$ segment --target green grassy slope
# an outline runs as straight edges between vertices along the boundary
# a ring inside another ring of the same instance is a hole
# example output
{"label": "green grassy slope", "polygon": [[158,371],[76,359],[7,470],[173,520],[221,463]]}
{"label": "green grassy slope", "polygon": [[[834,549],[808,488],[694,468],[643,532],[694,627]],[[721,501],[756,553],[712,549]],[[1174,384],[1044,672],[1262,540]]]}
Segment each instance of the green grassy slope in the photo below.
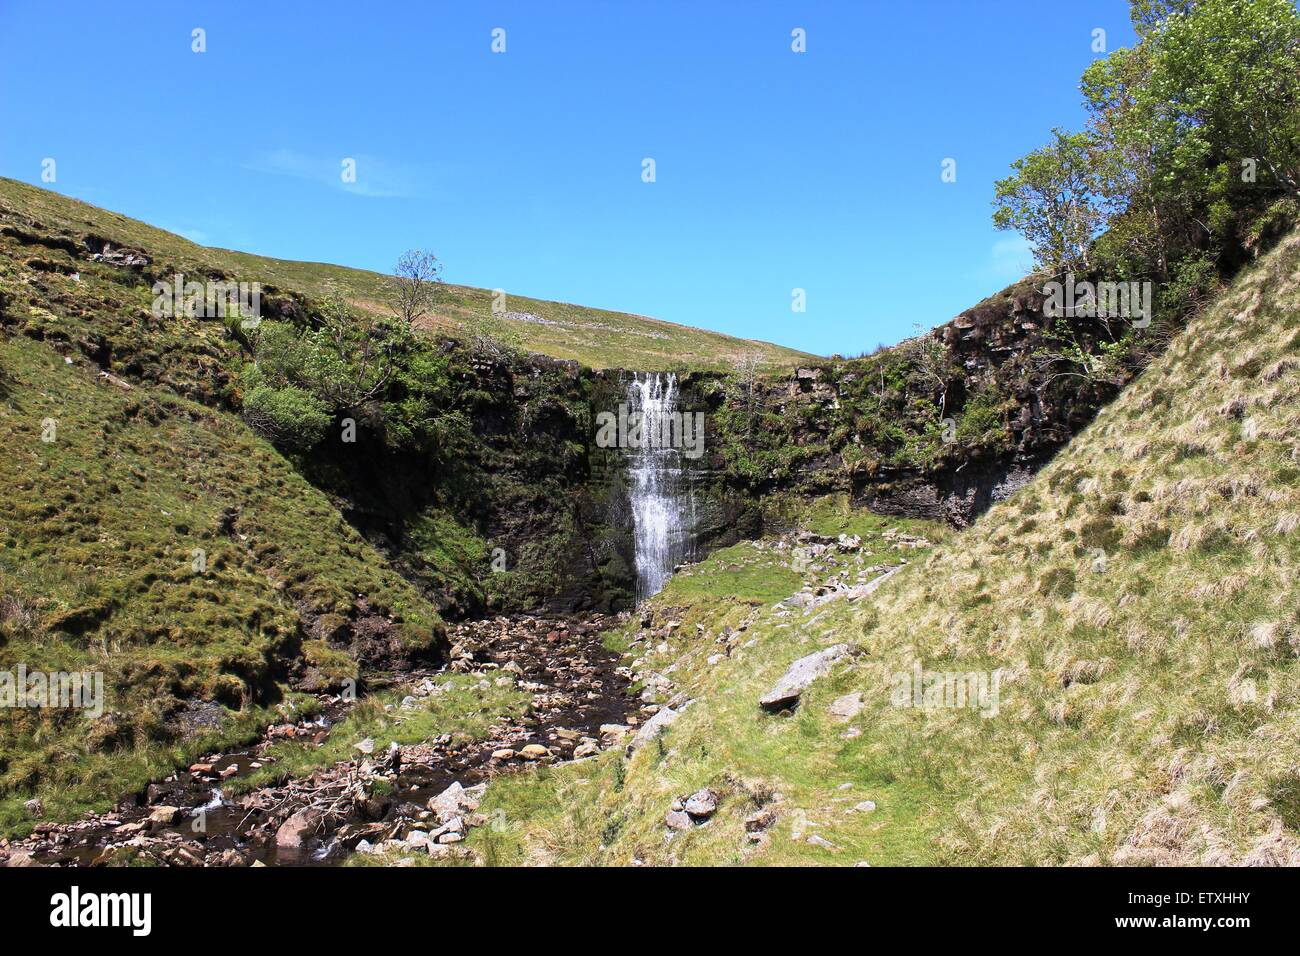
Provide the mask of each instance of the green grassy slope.
{"label": "green grassy slope", "polygon": [[[132,219],[14,180],[0,178],[0,216],[14,223],[39,223],[43,231],[57,230],[77,240],[91,233],[121,246],[138,249],[188,275],[222,273],[228,278],[265,284],[319,298],[333,286],[359,309],[386,314],[387,275],[335,265],[290,261],[201,246],[183,238]],[[788,368],[812,356],[769,343],[743,339],[639,316],[517,296],[507,289],[506,312],[531,318],[495,320],[528,350],[581,363],[593,368],[662,369],[726,369],[737,356],[756,354],[768,368]],[[492,323],[492,291],[448,284],[442,291],[433,317],[425,322],[428,328],[454,336],[460,333],[466,320],[477,315]]]}
{"label": "green grassy slope", "polygon": [[[656,625],[673,616],[682,626],[638,646],[634,655],[696,701],[661,739],[626,761],[620,753],[490,787],[485,813],[502,808],[514,822],[504,833],[475,836],[491,860],[650,863],[1300,864],[1300,602],[1300,235],[1290,236],[1190,325],[1159,360],[1027,486],[889,581],[869,600],[809,615],[782,616],[771,599],[793,583],[787,558],[751,544],[717,554],[655,599]],[[985,717],[975,708],[897,706],[892,692],[917,663],[927,672],[1000,674],[997,715]],[[858,654],[808,691],[794,716],[767,715],[756,701],[792,660],[833,642],[850,642]],[[721,793],[720,809],[709,824],[667,839],[663,816],[675,798],[707,785]],[[731,598],[721,574],[734,564],[773,586],[748,598]],[[751,844],[741,821],[762,804],[778,814],[767,839]],[[828,712],[834,698],[860,692],[863,710],[847,721]],[[718,637],[745,620],[747,638],[720,661]]]}
{"label": "green grassy slope", "polygon": [[125,389],[97,376],[84,359],[66,360],[46,345],[18,336],[0,342],[0,430],[5,436],[0,475],[4,506],[0,521],[0,670],[103,671],[107,710],[98,720],[76,711],[6,709],[0,713],[0,829],[32,822],[21,803],[39,795],[49,817],[64,816],[85,805],[101,805],[159,775],[204,743],[175,721],[185,701],[211,701],[220,706],[216,737],[238,737],[263,718],[296,678],[323,685],[357,674],[357,661],[325,640],[359,623],[371,639],[353,655],[372,662],[423,653],[443,638],[436,609],[399,575],[281,455],[234,417],[150,388]]}

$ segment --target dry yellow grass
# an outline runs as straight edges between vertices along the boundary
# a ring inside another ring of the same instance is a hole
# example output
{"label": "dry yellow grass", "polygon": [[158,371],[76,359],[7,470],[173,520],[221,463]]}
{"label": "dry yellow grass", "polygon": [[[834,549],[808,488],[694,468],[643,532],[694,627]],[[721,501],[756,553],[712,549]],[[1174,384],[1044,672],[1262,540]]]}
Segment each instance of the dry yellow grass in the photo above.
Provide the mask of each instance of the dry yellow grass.
{"label": "dry yellow grass", "polygon": [[[1295,579],[1300,542],[1300,356],[1300,238],[1293,235],[1175,340],[1167,353],[1026,488],[930,559],[923,573],[909,573],[880,595],[874,623],[860,639],[886,673],[911,654],[949,669],[1004,668],[1001,715],[969,730],[945,726],[920,738],[930,760],[945,763],[951,786],[965,794],[953,807],[936,808],[937,858],[948,862],[1300,864],[1300,638],[1300,602]],[[873,733],[901,745],[916,713],[896,710],[879,705]]]}

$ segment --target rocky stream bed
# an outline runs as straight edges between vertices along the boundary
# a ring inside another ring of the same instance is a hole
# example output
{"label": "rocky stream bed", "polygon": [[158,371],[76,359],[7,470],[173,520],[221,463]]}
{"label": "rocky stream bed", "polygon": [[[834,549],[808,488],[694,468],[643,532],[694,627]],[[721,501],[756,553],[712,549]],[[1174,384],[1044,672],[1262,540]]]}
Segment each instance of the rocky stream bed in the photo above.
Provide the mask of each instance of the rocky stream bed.
{"label": "rocky stream bed", "polygon": [[353,748],[354,756],[283,782],[227,798],[228,782],[273,763],[273,744],[292,739],[318,748],[356,703],[322,694],[320,712],[311,719],[271,726],[257,743],[241,749],[209,755],[103,814],[91,814],[74,823],[39,823],[28,838],[0,844],[0,862],[7,866],[89,866],[138,862],[180,866],[337,865],[351,854],[392,848],[439,857],[469,856],[461,844],[470,828],[494,823],[476,812],[482,792],[494,776],[533,765],[588,757],[619,743],[637,721],[628,692],[629,674],[599,635],[616,620],[599,614],[564,621],[526,616],[465,622],[453,628],[451,658],[442,669],[388,675],[387,684],[407,689],[401,707],[418,707],[421,697],[440,692],[438,678],[450,671],[480,676],[482,680],[512,685],[531,696],[531,705],[522,717],[498,719],[485,739],[470,741],[446,734],[415,744],[379,749],[367,738]]}

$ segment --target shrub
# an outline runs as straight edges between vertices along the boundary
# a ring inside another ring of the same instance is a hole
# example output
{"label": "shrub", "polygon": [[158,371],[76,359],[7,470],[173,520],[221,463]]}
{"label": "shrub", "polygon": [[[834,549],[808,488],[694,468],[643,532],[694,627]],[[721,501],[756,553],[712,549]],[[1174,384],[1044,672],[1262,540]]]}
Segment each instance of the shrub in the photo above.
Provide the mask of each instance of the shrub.
{"label": "shrub", "polygon": [[262,385],[252,389],[245,397],[243,411],[244,418],[252,427],[278,444],[297,450],[306,450],[318,443],[333,420],[328,406],[309,392],[293,386],[278,388]]}

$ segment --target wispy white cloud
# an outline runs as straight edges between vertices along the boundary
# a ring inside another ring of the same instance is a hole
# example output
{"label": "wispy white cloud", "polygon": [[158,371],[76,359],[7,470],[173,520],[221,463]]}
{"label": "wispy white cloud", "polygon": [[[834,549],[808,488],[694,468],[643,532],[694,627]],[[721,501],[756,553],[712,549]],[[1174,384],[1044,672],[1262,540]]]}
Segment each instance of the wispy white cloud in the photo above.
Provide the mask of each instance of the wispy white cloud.
{"label": "wispy white cloud", "polygon": [[1015,234],[996,239],[991,248],[985,264],[979,271],[980,278],[1006,285],[1014,282],[1029,274],[1033,268],[1033,256],[1029,242],[1022,236]]}
{"label": "wispy white cloud", "polygon": [[193,242],[201,245],[205,245],[209,244],[209,234],[203,230],[191,228],[183,228],[168,224],[161,224],[159,228],[183,237]]}
{"label": "wispy white cloud", "polygon": [[[259,154],[244,164],[244,168],[267,174],[280,175],[317,183],[361,196],[376,198],[418,198],[427,194],[417,173],[408,167],[365,154],[333,157],[310,156],[288,148],[280,148]],[[344,174],[355,173],[354,181]]]}

